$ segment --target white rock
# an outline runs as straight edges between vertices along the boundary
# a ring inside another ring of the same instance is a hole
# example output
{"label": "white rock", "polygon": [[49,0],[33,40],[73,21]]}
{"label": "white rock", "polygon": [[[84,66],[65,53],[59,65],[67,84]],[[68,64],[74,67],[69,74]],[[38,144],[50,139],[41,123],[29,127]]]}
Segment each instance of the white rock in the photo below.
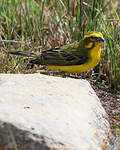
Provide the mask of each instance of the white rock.
{"label": "white rock", "polygon": [[25,74],[27,75],[19,74],[14,75],[12,74],[1,74],[0,77],[0,139],[2,139],[2,142],[8,144],[3,144],[3,149],[8,148],[13,148],[13,141],[11,141],[11,135],[15,138],[18,149],[23,150],[50,150],[48,149],[57,150],[101,150],[107,147],[108,141],[109,129],[109,125],[106,119],[107,116],[98,98],[93,90],[87,81],[78,79],[64,78],[49,76],[38,74]]}

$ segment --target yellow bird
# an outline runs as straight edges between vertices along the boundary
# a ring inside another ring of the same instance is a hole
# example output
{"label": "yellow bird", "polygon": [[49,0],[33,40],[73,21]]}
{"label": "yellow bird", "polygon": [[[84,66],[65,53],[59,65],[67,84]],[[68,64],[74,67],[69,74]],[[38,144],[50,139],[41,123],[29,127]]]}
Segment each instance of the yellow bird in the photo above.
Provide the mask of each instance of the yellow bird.
{"label": "yellow bird", "polygon": [[31,58],[29,62],[33,64],[46,65],[51,68],[60,71],[70,73],[79,73],[87,71],[94,67],[99,63],[101,54],[101,50],[104,42],[104,40],[103,36],[101,32],[94,32],[92,33],[86,34],[80,42],[75,42],[71,44],[61,46],[61,47],[46,49],[48,50],[43,50],[42,52],[38,53],[27,52],[21,51],[16,51],[14,50],[7,52],[11,54],[19,55]]}

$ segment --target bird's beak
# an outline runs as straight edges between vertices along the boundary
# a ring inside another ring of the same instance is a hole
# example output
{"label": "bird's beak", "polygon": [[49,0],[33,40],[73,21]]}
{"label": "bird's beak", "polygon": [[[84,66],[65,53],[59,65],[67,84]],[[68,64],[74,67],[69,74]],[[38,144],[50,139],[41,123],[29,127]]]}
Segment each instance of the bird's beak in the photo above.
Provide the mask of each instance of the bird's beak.
{"label": "bird's beak", "polygon": [[106,43],[104,38],[102,37],[104,36],[100,36],[99,38],[99,42],[103,45],[102,46],[103,51],[105,51],[105,45]]}
{"label": "bird's beak", "polygon": [[99,38],[99,42],[104,42],[105,41],[103,37],[101,35]]}

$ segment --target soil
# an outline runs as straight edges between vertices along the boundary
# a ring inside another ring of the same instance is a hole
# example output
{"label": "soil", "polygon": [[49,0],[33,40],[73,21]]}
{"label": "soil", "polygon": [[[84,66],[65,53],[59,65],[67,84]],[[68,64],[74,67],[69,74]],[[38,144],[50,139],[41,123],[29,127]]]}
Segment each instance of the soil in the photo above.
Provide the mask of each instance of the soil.
{"label": "soil", "polygon": [[109,117],[109,121],[111,129],[111,131],[113,135],[113,136],[110,140],[111,147],[110,150],[120,150],[120,94],[115,94],[113,90],[106,84],[104,80],[98,81],[99,80],[94,80],[90,79],[89,81],[91,85],[95,91],[101,102],[101,103]]}

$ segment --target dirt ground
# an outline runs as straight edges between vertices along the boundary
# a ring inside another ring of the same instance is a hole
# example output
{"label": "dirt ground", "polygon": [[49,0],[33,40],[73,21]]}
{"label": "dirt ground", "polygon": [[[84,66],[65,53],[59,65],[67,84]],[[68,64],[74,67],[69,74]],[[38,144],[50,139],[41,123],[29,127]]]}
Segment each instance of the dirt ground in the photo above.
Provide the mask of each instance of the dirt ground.
{"label": "dirt ground", "polygon": [[109,122],[111,127],[111,131],[113,135],[112,139],[110,139],[111,141],[110,140],[111,148],[109,149],[114,150],[112,149],[120,150],[120,94],[115,94],[111,88],[103,82],[89,80],[89,81],[91,85],[95,91],[101,102],[101,103],[109,117]]}

